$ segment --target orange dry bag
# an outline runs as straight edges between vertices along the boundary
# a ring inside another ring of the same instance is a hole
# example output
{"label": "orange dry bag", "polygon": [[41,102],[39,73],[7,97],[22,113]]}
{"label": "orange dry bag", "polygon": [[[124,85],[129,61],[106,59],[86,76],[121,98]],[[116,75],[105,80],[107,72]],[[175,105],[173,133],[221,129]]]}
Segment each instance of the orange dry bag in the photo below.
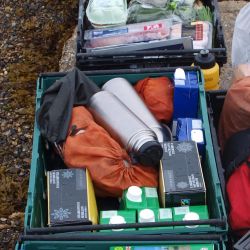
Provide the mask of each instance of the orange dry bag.
{"label": "orange dry bag", "polygon": [[89,171],[92,178],[97,196],[105,197],[106,196],[121,197],[123,190],[124,190],[133,185],[139,186],[158,187],[158,172],[156,168],[152,167],[146,167],[138,165],[132,165],[129,157],[126,151],[109,135],[107,131],[95,122],[90,112],[84,106],[74,107],[73,110],[67,137],[63,147],[63,155],[64,161],[68,167],[75,168],[87,168]]}
{"label": "orange dry bag", "polygon": [[173,112],[173,90],[174,92],[173,86],[170,80],[166,77],[158,77],[156,78],[146,78],[137,82],[135,86],[135,88],[138,93],[144,101],[149,109],[154,115],[158,121],[167,123],[171,121],[172,120]]}

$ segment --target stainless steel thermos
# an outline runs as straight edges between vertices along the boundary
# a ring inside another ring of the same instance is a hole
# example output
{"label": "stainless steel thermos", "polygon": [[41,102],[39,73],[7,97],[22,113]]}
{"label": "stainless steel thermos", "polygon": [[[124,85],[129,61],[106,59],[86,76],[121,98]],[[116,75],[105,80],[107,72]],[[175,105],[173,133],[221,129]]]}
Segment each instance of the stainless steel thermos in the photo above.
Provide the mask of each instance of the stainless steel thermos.
{"label": "stainless steel thermos", "polygon": [[162,148],[159,142],[158,142],[156,134],[141,120],[122,102],[114,95],[107,91],[100,91],[92,96],[89,104],[89,108],[94,117],[96,121],[108,131],[111,135],[114,138],[123,145],[128,152],[132,154],[135,159],[141,164],[147,166],[156,166],[159,162],[162,156],[163,152]]}
{"label": "stainless steel thermos", "polygon": [[107,82],[103,85],[102,89],[109,92],[113,94],[122,102],[141,120],[151,129],[154,131],[157,136],[158,141],[161,143],[167,139],[164,136],[163,130],[161,126],[147,107],[135,90],[127,80],[123,78],[113,78]]}

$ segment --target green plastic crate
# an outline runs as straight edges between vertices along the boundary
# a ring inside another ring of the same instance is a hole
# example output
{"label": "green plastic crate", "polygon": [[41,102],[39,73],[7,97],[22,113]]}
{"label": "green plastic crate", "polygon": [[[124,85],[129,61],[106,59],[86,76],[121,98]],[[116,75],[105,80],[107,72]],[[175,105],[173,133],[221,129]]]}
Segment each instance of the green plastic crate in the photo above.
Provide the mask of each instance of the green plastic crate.
{"label": "green plastic crate", "polygon": [[[205,131],[206,149],[206,161],[203,169],[207,190],[207,199],[210,218],[224,220],[226,225],[223,227],[215,226],[203,227],[198,229],[182,228],[177,228],[174,230],[166,229],[153,230],[133,231],[133,235],[152,234],[156,235],[165,234],[177,235],[186,233],[194,235],[205,234],[219,234],[225,237],[228,229],[226,214],[220,186],[212,144],[206,104],[205,93],[203,83],[204,81],[201,72],[196,68],[186,67],[185,71],[196,73],[199,84],[200,99],[199,104],[199,116],[203,121],[203,126]],[[28,194],[26,209],[25,214],[24,230],[34,228],[47,227],[47,209],[45,172],[46,160],[44,153],[44,144],[35,120],[34,131],[32,156]],[[106,71],[97,71],[85,72],[96,84],[100,86],[109,80],[115,77],[123,77],[133,84],[139,80],[148,77],[166,76],[172,78],[175,68],[161,68],[157,69],[126,70]],[[56,242],[50,243],[46,241],[42,243],[38,241],[25,241],[18,247],[22,249],[106,249],[113,244],[108,241],[103,241],[99,242],[93,241],[76,242],[72,243],[68,242]],[[58,79],[64,76],[66,73],[50,73],[40,75],[37,82],[36,111],[39,107],[42,93]],[[100,235],[106,235],[109,233],[99,232],[79,232],[77,233],[67,233],[65,234]],[[122,240],[113,245],[123,244]],[[142,240],[139,244],[146,244]],[[146,241],[147,244],[153,244]],[[134,242],[130,241],[131,245]],[[49,247],[53,245],[54,248]]]}
{"label": "green plastic crate", "polygon": [[205,241],[199,242],[200,241],[194,242],[172,242],[168,243],[164,242],[139,242],[121,242],[121,241],[117,244],[111,241],[101,242],[87,242],[89,243],[81,242],[77,241],[73,243],[68,241],[63,242],[61,241],[54,241],[56,242],[49,241],[43,242],[45,241],[38,241],[36,242],[28,242],[24,244],[21,245],[17,244],[15,250],[98,250],[103,249],[108,250],[112,246],[128,246],[126,245],[133,246],[142,246],[163,245],[168,245],[185,244],[198,243],[196,244],[203,243],[210,243],[214,244],[214,250],[226,250],[225,244],[222,242],[203,242]]}

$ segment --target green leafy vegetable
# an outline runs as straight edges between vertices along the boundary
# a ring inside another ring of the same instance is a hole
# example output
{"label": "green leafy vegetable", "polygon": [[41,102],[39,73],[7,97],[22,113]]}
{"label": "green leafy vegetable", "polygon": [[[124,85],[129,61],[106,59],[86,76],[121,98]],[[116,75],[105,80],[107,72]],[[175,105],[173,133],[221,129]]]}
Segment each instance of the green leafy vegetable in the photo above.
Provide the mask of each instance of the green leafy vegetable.
{"label": "green leafy vegetable", "polygon": [[210,9],[210,8],[206,6],[202,6],[201,8],[197,8],[196,11],[196,20],[201,21],[208,21],[212,23],[213,23],[213,14]]}

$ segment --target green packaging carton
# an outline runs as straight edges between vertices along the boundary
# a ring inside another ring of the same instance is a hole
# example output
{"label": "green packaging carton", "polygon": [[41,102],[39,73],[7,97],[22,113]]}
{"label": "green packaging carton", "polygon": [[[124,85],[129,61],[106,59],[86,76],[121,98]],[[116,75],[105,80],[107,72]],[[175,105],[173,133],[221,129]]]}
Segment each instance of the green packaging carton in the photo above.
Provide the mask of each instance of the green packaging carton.
{"label": "green packaging carton", "polygon": [[[172,209],[168,208],[162,208],[160,209],[148,209],[138,210],[138,221],[139,223],[148,222],[154,222],[173,221],[172,214]],[[143,230],[158,229],[168,229],[172,230],[174,228],[171,226],[169,227],[161,227],[139,228],[139,230]]]}
{"label": "green packaging carton", "polygon": [[142,188],[145,194],[147,206],[147,208],[159,208],[159,203],[157,189],[152,187],[144,187]]}
{"label": "green packaging carton", "polygon": [[159,211],[159,216],[158,214],[159,222],[164,221],[171,221],[169,222],[173,221],[172,210],[171,208],[160,208]]}
{"label": "green packaging carton", "polygon": [[[111,210],[107,211],[101,211],[100,214],[100,224],[116,224],[131,223],[135,223],[136,221],[136,211],[134,210]],[[103,231],[107,232],[120,231],[133,231],[136,229],[134,228],[130,228],[126,229],[122,229],[104,230],[100,230]]]}
{"label": "green packaging carton", "polygon": [[[199,206],[192,206],[174,207],[173,210],[173,220],[176,221],[198,220],[210,219],[209,218],[207,206],[203,205]],[[195,228],[200,227],[207,227],[207,225],[193,225],[191,226],[176,226],[179,227]]]}
{"label": "green packaging carton", "polygon": [[139,209],[143,209],[147,207],[147,203],[145,193],[145,189],[136,186],[132,186],[123,192],[123,195],[120,208],[124,210],[129,210],[133,209],[135,210]]}
{"label": "green packaging carton", "polygon": [[190,244],[188,245],[167,245],[161,246],[163,245],[140,246],[116,246],[110,247],[110,250],[214,250],[214,245],[212,244]]}

